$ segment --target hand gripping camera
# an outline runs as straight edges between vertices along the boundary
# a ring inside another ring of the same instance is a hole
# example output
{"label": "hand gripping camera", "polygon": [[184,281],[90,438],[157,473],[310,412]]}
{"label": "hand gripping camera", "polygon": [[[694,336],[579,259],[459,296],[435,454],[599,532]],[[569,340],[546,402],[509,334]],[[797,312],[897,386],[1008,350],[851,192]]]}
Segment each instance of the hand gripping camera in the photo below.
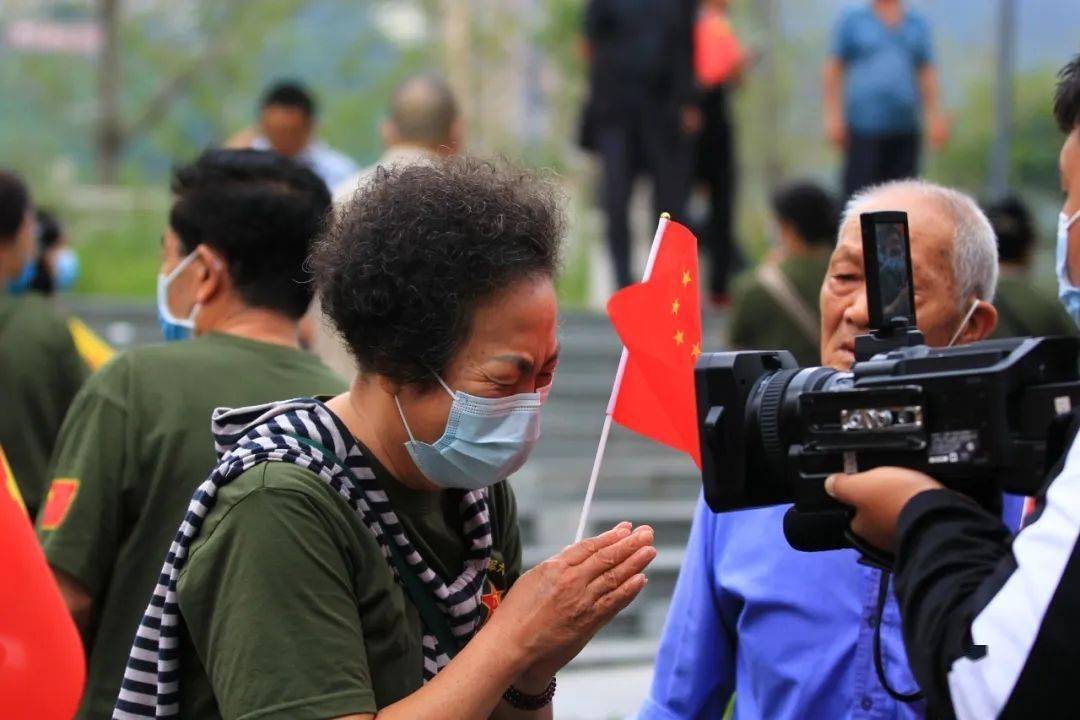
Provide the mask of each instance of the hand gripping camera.
{"label": "hand gripping camera", "polygon": [[793,548],[810,551],[855,546],[872,559],[875,552],[848,531],[851,511],[825,494],[823,481],[832,473],[861,471],[890,464],[929,473],[945,485],[970,496],[991,512],[1000,512],[1002,491],[1034,496],[1062,454],[1067,417],[1080,400],[1079,339],[1064,337],[1002,339],[943,349],[928,348],[916,326],[907,216],[901,212],[879,212],[860,215],[871,333],[855,339],[855,364],[849,373],[826,367],[799,367],[790,353],[783,350],[727,352],[701,355],[695,373],[705,498],[712,511],[720,512],[793,502],[784,519],[784,534]]}

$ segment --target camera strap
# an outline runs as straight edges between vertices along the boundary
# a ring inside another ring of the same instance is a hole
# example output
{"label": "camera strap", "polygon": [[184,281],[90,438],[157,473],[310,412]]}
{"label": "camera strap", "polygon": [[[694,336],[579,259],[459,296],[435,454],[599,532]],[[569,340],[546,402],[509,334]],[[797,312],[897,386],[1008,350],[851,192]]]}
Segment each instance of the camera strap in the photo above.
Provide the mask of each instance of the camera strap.
{"label": "camera strap", "polygon": [[880,684],[891,697],[899,702],[910,703],[923,699],[925,695],[920,689],[907,693],[903,693],[893,689],[886,676],[881,648],[881,627],[889,589],[889,580],[891,573],[887,570],[883,570],[880,575],[877,601],[874,618],[873,659],[876,673]]}
{"label": "camera strap", "polygon": [[[920,689],[906,694],[893,689],[885,673],[881,647],[881,629],[889,588],[889,580],[895,560],[895,556],[868,543],[858,536],[848,527],[844,532],[845,538],[861,555],[859,562],[866,565],[880,570],[880,578],[873,622],[874,631],[873,640],[873,661],[878,680],[889,696],[900,702],[911,703],[923,699],[924,695]],[[858,472],[857,457],[855,451],[848,451],[843,453],[844,473],[849,474]]]}

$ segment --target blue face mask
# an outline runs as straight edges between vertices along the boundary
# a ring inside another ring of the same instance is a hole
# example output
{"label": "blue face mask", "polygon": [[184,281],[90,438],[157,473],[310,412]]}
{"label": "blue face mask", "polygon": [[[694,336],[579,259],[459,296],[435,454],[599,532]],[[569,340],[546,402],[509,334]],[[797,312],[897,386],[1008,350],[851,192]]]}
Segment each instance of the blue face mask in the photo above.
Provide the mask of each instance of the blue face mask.
{"label": "blue face mask", "polygon": [[504,480],[524,464],[540,436],[540,413],[550,389],[550,384],[536,392],[519,394],[503,398],[484,398],[453,391],[436,375],[441,385],[452,397],[453,401],[443,436],[432,445],[418,440],[413,436],[397,396],[395,401],[410,440],[405,445],[416,466],[431,482],[448,489],[476,490]]}
{"label": "blue face mask", "polygon": [[70,247],[64,247],[57,252],[53,264],[53,282],[57,291],[68,291],[73,287],[79,275],[80,266],[77,253]]}
{"label": "blue face mask", "polygon": [[190,337],[195,326],[195,319],[199,309],[198,303],[195,304],[187,318],[177,318],[169,308],[169,298],[168,291],[171,284],[180,273],[193,262],[197,255],[194,251],[185,258],[167,275],[159,273],[157,279],[157,301],[159,321],[165,341],[172,341],[184,340]]}
{"label": "blue face mask", "polygon": [[19,276],[9,281],[7,287],[8,291],[13,294],[21,294],[29,290],[36,276],[37,264],[33,258],[28,258],[23,267]]}
{"label": "blue face mask", "polygon": [[1056,250],[1056,268],[1059,290],[1059,298],[1076,323],[1080,327],[1080,289],[1070,281],[1068,269],[1069,229],[1080,217],[1080,210],[1069,217],[1063,211],[1059,216]]}

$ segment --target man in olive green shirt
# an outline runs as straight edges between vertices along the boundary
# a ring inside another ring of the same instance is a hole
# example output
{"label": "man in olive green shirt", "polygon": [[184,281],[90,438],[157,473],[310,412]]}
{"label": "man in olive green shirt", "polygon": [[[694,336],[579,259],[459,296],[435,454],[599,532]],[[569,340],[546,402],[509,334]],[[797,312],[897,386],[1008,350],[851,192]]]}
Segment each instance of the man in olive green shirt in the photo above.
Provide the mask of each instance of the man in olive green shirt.
{"label": "man in olive green shirt", "polygon": [[176,196],[163,241],[162,273],[158,284],[159,313],[166,338],[181,339],[191,331],[197,338],[124,351],[90,379],[77,397],[65,419],[51,467],[51,504],[38,517],[38,530],[47,556],[85,640],[89,657],[87,687],[79,718],[110,718],[119,689],[132,639],[157,580],[162,562],[195,488],[216,461],[209,420],[215,407],[255,405],[282,398],[341,392],[345,384],[298,345],[298,322],[311,301],[312,287],[302,268],[310,243],[331,203],[323,182],[310,171],[274,154],[247,150],[212,151],[177,173],[172,186]]}
{"label": "man in olive green shirt", "polygon": [[1017,196],[1008,196],[987,206],[986,212],[998,239],[1000,271],[994,302],[999,314],[997,327],[992,337],[997,338],[1033,336],[1075,335],[1076,327],[1052,290],[1038,283],[1031,273],[1031,258],[1036,242],[1036,232],[1028,209]]}
{"label": "man in olive green shirt", "polygon": [[33,517],[43,500],[46,481],[46,468],[65,413],[88,372],[76,349],[65,322],[56,314],[49,302],[38,294],[25,292],[36,255],[34,210],[26,186],[13,174],[0,170],[0,397],[4,406],[0,416],[0,445],[4,446],[27,509]]}
{"label": "man in olive green shirt", "polygon": [[820,315],[818,297],[836,238],[838,223],[838,209],[832,197],[818,186],[808,183],[796,183],[783,188],[774,195],[772,202],[778,233],[778,245],[759,267],[744,272],[734,283],[729,338],[734,348],[749,349],[790,350],[802,366],[819,364]]}

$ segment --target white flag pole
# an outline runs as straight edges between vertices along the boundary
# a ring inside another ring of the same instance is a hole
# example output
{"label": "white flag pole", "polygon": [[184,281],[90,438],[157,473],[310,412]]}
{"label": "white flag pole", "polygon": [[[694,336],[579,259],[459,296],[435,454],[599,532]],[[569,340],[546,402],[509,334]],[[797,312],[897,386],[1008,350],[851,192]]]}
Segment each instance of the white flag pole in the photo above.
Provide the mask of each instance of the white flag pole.
{"label": "white flag pole", "polygon": [[[586,493],[574,541],[576,543],[581,541],[584,535],[589,514],[612,423],[612,417],[628,358],[628,352],[624,345],[605,415],[605,418]],[[642,282],[648,281],[665,231],[670,219],[669,213],[663,213],[660,217],[643,276]]]}

